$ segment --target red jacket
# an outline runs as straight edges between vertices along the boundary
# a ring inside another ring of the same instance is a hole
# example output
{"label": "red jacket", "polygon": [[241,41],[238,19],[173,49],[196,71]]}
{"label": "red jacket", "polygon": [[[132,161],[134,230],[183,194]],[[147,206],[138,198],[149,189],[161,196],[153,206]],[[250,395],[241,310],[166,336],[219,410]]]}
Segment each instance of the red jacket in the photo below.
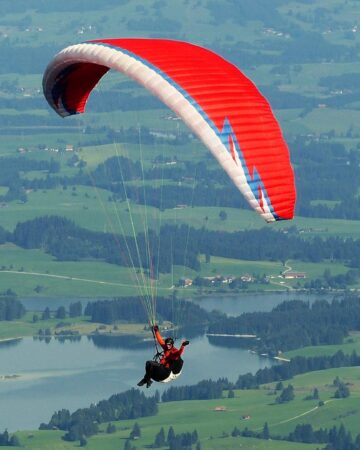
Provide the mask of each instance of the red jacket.
{"label": "red jacket", "polygon": [[165,367],[170,368],[173,361],[175,361],[179,359],[183,352],[185,347],[181,345],[180,349],[173,347],[169,350],[166,345],[164,340],[161,335],[159,331],[156,331],[155,334],[157,341],[164,351],[164,354],[161,360],[160,359],[160,364],[164,365]]}

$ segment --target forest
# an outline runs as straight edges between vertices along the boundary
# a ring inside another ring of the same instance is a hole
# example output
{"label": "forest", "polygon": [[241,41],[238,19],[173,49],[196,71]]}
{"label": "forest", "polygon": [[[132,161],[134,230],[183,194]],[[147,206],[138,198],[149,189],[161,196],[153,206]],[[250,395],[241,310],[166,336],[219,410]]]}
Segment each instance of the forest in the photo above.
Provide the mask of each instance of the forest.
{"label": "forest", "polygon": [[260,352],[266,352],[273,355],[277,355],[279,350],[284,352],[293,349],[313,345],[326,345],[342,343],[350,330],[360,330],[360,310],[359,295],[347,294],[342,300],[335,299],[330,303],[326,301],[316,301],[311,305],[306,302],[295,300],[281,303],[270,312],[245,313],[237,317],[227,317],[209,325],[209,334],[235,334],[256,335],[260,340],[253,344]]}
{"label": "forest", "polygon": [[[84,311],[85,315],[90,316],[90,321],[110,324],[115,323],[116,321],[139,322],[147,323],[147,317],[140,299],[135,297],[123,298],[109,300],[101,300],[88,303]],[[194,303],[187,301],[176,299],[158,297],[156,301],[157,305],[158,322],[160,323],[164,320],[173,321],[177,318],[177,325],[199,325],[207,323],[211,320],[212,315]]]}
{"label": "forest", "polygon": [[[175,207],[180,204],[191,206],[218,206],[238,208],[247,208],[246,202],[229,180],[224,172],[205,161],[195,163],[177,157],[173,166],[167,167],[154,158],[153,167],[142,170],[140,162],[121,156],[109,158],[90,172],[84,169],[85,162],[80,163],[79,156],[75,155],[79,169],[78,174],[73,176],[61,175],[60,164],[53,159],[49,161],[37,160],[22,156],[3,159],[3,163],[0,173],[0,184],[8,187],[8,191],[0,200],[7,201],[19,199],[26,202],[26,191],[81,185],[102,188],[109,191],[109,197],[114,203],[123,201],[127,198],[137,204],[146,204],[163,210]],[[360,153],[355,149],[348,151],[341,143],[322,142],[312,138],[298,136],[289,142],[293,163],[296,167],[297,203],[297,215],[305,217],[314,217],[356,220],[360,218],[359,198],[356,193],[360,186],[360,182],[357,173],[360,162]],[[157,137],[146,127],[141,127],[141,137],[143,144],[163,143],[167,141],[172,146],[183,145],[192,140],[187,133],[181,133],[174,137]],[[139,130],[133,127],[126,129],[120,127],[116,132],[105,128],[100,134],[107,136],[103,143],[115,141],[137,143],[139,138]],[[27,179],[21,174],[36,170],[47,171],[47,177]],[[142,178],[146,181],[163,180],[164,186],[158,187],[147,186],[145,190],[140,182]],[[88,130],[87,135],[89,140],[96,130]],[[192,180],[193,187],[183,181]],[[171,183],[176,181],[176,187]],[[137,181],[135,185],[130,181]]]}
{"label": "forest", "polygon": [[158,410],[157,404],[158,400],[156,395],[151,397],[146,396],[138,390],[132,389],[120,394],[114,394],[107,400],[103,400],[87,408],[78,409],[72,414],[67,410],[64,409],[54,413],[48,424],[42,423],[39,429],[59,429],[65,431],[64,440],[69,441],[75,441],[80,439],[84,436],[87,437],[98,433],[98,424],[115,420],[136,419],[134,418],[150,416],[157,414]]}
{"label": "forest", "polygon": [[10,290],[4,292],[0,292],[0,321],[10,321],[21,318],[26,312],[25,308],[21,302],[17,298],[16,294]]}
{"label": "forest", "polygon": [[[127,267],[131,266],[149,268],[151,263],[153,267],[158,267],[158,273],[169,273],[173,264],[183,265],[196,270],[200,269],[199,254],[254,261],[259,260],[284,262],[288,259],[311,262],[321,262],[327,260],[342,262],[355,270],[360,268],[360,239],[333,237],[324,238],[316,237],[304,239],[296,228],[285,230],[274,230],[267,228],[234,232],[212,231],[205,228],[195,229],[186,225],[163,225],[160,231],[161,240],[156,232],[150,230],[147,236],[140,232],[136,237],[136,241],[133,237],[117,236],[116,241],[112,234],[91,231],[80,227],[70,220],[57,216],[45,216],[17,224],[13,234],[0,228],[0,238],[3,242],[8,241],[26,249],[40,248],[61,261],[77,261],[92,258]],[[152,262],[148,258],[146,245],[149,245]],[[177,242],[176,248],[171,244]],[[135,249],[138,244],[139,252]],[[173,248],[172,253],[167,250]]]}

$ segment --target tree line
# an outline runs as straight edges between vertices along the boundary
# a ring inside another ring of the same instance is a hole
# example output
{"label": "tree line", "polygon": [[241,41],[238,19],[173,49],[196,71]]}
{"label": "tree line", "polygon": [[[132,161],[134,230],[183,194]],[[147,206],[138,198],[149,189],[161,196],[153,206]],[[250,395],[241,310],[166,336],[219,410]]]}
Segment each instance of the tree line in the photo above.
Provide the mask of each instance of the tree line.
{"label": "tree line", "polygon": [[0,321],[10,321],[21,318],[26,312],[26,310],[22,303],[18,300],[16,294],[10,290],[0,293]]}
{"label": "tree line", "polygon": [[[85,315],[90,316],[91,322],[97,322],[111,324],[117,321],[121,320],[129,322],[147,322],[148,320],[141,298],[135,297],[126,297],[122,298],[116,298],[112,300],[100,300],[88,303],[84,311]],[[160,323],[164,320],[174,322],[178,325],[194,324],[199,325],[211,321],[211,315],[198,305],[192,302],[183,300],[161,297],[157,297],[156,304],[157,319]]]}
{"label": "tree line", "polygon": [[99,430],[98,425],[102,423],[117,420],[133,419],[155,415],[158,411],[157,403],[158,399],[156,395],[150,397],[146,396],[138,390],[132,389],[123,393],[112,395],[109,399],[100,401],[95,406],[94,404],[87,408],[77,409],[72,415],[67,409],[63,409],[53,414],[48,424],[42,423],[39,428],[43,430],[59,429],[66,432],[63,438],[68,441],[74,441],[97,434]]}
{"label": "tree line", "polygon": [[195,385],[176,386],[172,386],[163,392],[161,398],[162,402],[180,401],[187,400],[204,400],[217,399],[221,398],[223,394],[223,390],[229,388],[230,384],[228,380],[225,378],[214,381],[210,379],[201,381]]}
{"label": "tree line", "polygon": [[326,370],[331,368],[346,367],[355,367],[360,366],[360,357],[354,350],[350,355],[344,354],[341,350],[330,356],[304,357],[298,356],[291,359],[291,361],[284,364],[275,365],[268,368],[260,369],[254,374],[249,373],[242,375],[240,375],[232,388],[239,389],[257,389],[262,384],[287,380],[291,379],[296,375],[314,371]]}
{"label": "tree line", "polygon": [[[302,286],[306,289],[319,291],[332,289],[337,290],[345,290],[350,286],[354,285],[358,283],[360,278],[360,269],[351,269],[342,274],[332,275],[330,269],[325,269],[324,273],[321,276],[305,282]],[[356,267],[360,267],[360,255],[354,255],[351,264]]]}
{"label": "tree line", "polygon": [[313,444],[326,444],[323,450],[360,450],[360,433],[354,439],[349,431],[348,432],[343,424],[338,427],[335,425],[329,429],[320,427],[319,429],[315,430],[311,424],[300,424],[296,425],[295,429],[286,436],[282,436],[271,432],[269,427],[266,421],[263,427],[262,431],[253,431],[246,427],[241,431],[238,427],[234,427],[234,428],[230,435],[235,438],[239,436],[253,438],[269,440],[275,440]]}
{"label": "tree line", "polygon": [[[45,216],[17,224],[13,233],[8,234],[8,239],[24,248],[40,248],[62,261],[67,260],[76,261],[87,258],[104,260],[109,263],[129,267],[142,267],[146,269],[155,268],[160,272],[167,273],[171,271],[172,264],[185,265],[196,270],[200,267],[197,255],[192,248],[185,245],[186,239],[185,228],[181,233],[183,245],[175,245],[172,254],[168,251],[175,237],[172,233],[162,234],[161,241],[155,231],[149,230],[147,236],[143,233],[137,234],[136,239],[128,236],[115,236],[109,233],[94,232],[76,225],[70,220],[56,216]],[[158,272],[151,275],[157,276]],[[148,259],[151,254],[151,260]]]}
{"label": "tree line", "polygon": [[[223,397],[225,391],[231,392],[235,389],[245,390],[252,389],[257,389],[263,384],[267,384],[273,382],[280,382],[291,379],[295,376],[304,373],[342,367],[356,367],[360,366],[360,356],[354,351],[351,355],[347,355],[339,351],[331,356],[303,357],[299,356],[292,358],[290,362],[280,364],[258,370],[255,374],[247,373],[239,376],[235,383],[231,382],[226,378],[221,378],[216,381],[210,379],[201,381],[195,385],[189,386],[172,386],[162,393],[161,400],[165,402],[191,400],[199,400],[218,399]],[[293,391],[292,387],[283,388],[281,384],[282,395],[278,402],[290,401],[293,397]],[[339,379],[335,386],[337,391],[343,384]],[[338,394],[333,396],[340,397],[342,391]]]}
{"label": "tree line", "polygon": [[237,317],[225,317],[209,325],[208,331],[212,334],[247,335],[256,335],[258,339],[253,345],[261,352],[266,352],[272,355],[277,355],[279,350],[286,351],[307,346],[340,344],[348,334],[350,330],[360,330],[360,307],[359,296],[354,294],[346,294],[342,300],[334,299],[330,302],[323,300],[316,301],[311,305],[307,302],[296,300],[283,302],[268,312],[245,313]]}
{"label": "tree line", "polygon": [[[143,233],[138,233],[136,239],[119,235],[115,237],[111,234],[92,231],[78,226],[70,220],[57,216],[45,216],[17,224],[13,233],[0,231],[0,239],[10,241],[23,248],[40,248],[60,260],[76,261],[87,258],[104,260],[112,264],[130,267],[142,267],[148,270],[152,267],[158,268],[158,272],[169,273],[174,264],[186,266],[195,270],[200,270],[199,254],[247,260],[284,261],[291,259],[309,262],[317,262],[332,260],[345,263],[354,268],[359,268],[360,260],[360,239],[333,237],[324,238],[314,237],[305,240],[296,228],[290,228],[286,230],[274,230],[267,228],[234,232],[212,231],[205,228],[196,229],[187,225],[163,225],[159,234],[150,229],[147,236]],[[156,278],[159,273],[152,273]]]}
{"label": "tree line", "polygon": [[171,425],[165,437],[165,431],[163,427],[160,430],[155,436],[154,443],[152,444],[152,448],[162,448],[168,446],[170,450],[191,450],[194,448],[193,445],[195,446],[195,450],[201,450],[201,445],[198,436],[197,430],[193,430],[192,432],[187,432],[176,434],[173,427]]}
{"label": "tree line", "polygon": [[3,433],[0,433],[0,446],[19,447],[21,446],[19,439],[16,434],[14,434],[10,435],[6,429]]}

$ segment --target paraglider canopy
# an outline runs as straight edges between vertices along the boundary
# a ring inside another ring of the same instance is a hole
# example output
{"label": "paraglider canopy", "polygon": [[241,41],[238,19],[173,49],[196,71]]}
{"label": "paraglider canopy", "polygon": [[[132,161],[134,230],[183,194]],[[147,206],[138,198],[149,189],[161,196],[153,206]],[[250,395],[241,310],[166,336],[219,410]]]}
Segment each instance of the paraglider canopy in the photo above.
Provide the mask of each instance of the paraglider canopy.
{"label": "paraglider canopy", "polygon": [[62,117],[83,112],[89,95],[102,76],[111,68],[123,73],[138,82],[160,99],[181,118],[209,149],[253,208],[268,222],[293,218],[296,197],[293,171],[290,162],[288,149],[269,104],[256,87],[238,68],[213,52],[189,43],[158,39],[104,39],[77,44],[66,48],[56,55],[47,67],[43,80],[44,94],[51,107]]}

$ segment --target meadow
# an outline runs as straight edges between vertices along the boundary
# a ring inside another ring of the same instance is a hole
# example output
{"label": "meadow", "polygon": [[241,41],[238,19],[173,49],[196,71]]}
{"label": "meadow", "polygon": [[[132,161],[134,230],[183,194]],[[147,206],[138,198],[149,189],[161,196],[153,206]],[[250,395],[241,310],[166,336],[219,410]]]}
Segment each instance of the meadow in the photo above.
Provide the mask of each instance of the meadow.
{"label": "meadow", "polygon": [[[138,295],[143,291],[146,282],[140,281],[136,269],[119,266],[96,260],[64,261],[58,261],[50,255],[39,249],[23,249],[12,244],[0,245],[0,259],[2,263],[0,271],[0,291],[4,291],[10,288],[20,296],[74,297],[106,297]],[[148,289],[159,295],[169,296],[174,286],[182,278],[208,277],[217,276],[265,275],[271,277],[268,285],[249,284],[248,290],[282,291],[297,288],[305,282],[322,276],[325,270],[330,270],[332,275],[343,273],[348,270],[344,265],[327,262],[319,264],[295,262],[288,262],[292,270],[306,272],[305,280],[289,279],[285,280],[279,276],[286,268],[278,262],[258,261],[247,261],[216,257],[211,257],[209,262],[205,263],[205,256],[200,257],[201,266],[199,273],[183,266],[174,266],[172,273],[161,274],[157,283],[148,283]],[[187,297],[201,293],[196,286],[191,286],[177,290],[180,297]],[[204,288],[206,292],[217,290]]]}
{"label": "meadow", "polygon": [[[278,86],[281,93],[300,94],[326,105],[326,92],[319,84],[321,77],[359,73],[358,57],[346,63],[343,49],[339,59],[296,63],[283,60],[278,64],[271,63],[286,49],[287,38],[283,35],[288,29],[293,40],[297,27],[313,33],[331,43],[349,48],[358,46],[360,33],[351,32],[358,0],[317,0],[313,2],[287,1],[277,9],[282,16],[279,27],[269,33],[266,15],[257,14],[242,21],[211,13],[205,2],[176,0],[162,2],[160,15],[158,2],[146,3],[141,0],[121,1],[111,9],[103,2],[97,11],[89,9],[87,2],[79,2],[72,11],[58,11],[42,1],[41,7],[5,13],[0,24],[3,38],[8,45],[27,46],[29,55],[39,47],[54,54],[64,46],[103,36],[152,36],[182,39],[215,48],[224,53],[229,58],[245,68],[244,72],[260,86]],[[310,423],[315,427],[331,427],[343,423],[354,437],[359,431],[359,399],[360,385],[358,368],[341,368],[298,376],[289,382],[295,386],[295,400],[287,404],[275,405],[274,383],[252,391],[235,391],[235,397],[211,401],[197,401],[160,404],[158,416],[136,420],[141,426],[142,438],[132,443],[137,449],[148,449],[161,427],[167,431],[171,424],[177,432],[198,430],[202,450],[235,449],[276,450],[316,450],[319,445],[229,437],[234,426],[259,430],[268,422],[271,433],[286,435],[299,423]],[[119,154],[139,160],[141,151],[145,167],[151,167],[153,159],[160,155],[178,155],[179,159],[193,162],[206,161],[210,168],[215,166],[206,149],[195,140],[185,146],[141,145],[141,134],[137,144],[100,145],[105,136],[104,130],[91,136],[83,132],[85,126],[94,127],[109,126],[113,129],[144,126],[168,136],[187,131],[182,123],[168,118],[169,110],[93,112],[90,98],[87,118],[58,119],[55,126],[17,126],[1,129],[0,156],[17,156],[18,147],[33,149],[24,157],[40,160],[53,158],[61,164],[61,175],[73,177],[79,170],[68,164],[72,155],[37,150],[41,144],[51,148],[63,148],[67,143],[79,148],[78,157],[88,163],[85,170],[90,171],[109,157]],[[0,292],[10,288],[22,296],[107,297],[138,294],[139,287],[131,270],[99,261],[58,262],[41,250],[26,250],[8,244],[0,246]],[[109,191],[83,186],[71,186],[66,189],[28,191],[28,203],[11,202],[1,207],[1,226],[12,231],[18,222],[45,215],[59,214],[72,220],[79,225],[97,231],[132,235],[132,217],[137,231],[142,231],[145,215],[143,207],[126,204],[109,202]],[[331,143],[341,142],[350,150],[359,151],[359,101],[342,108],[317,107],[310,111],[295,107],[275,110],[286,137],[311,136],[316,139],[331,132]],[[147,206],[147,220],[157,229],[160,223],[183,224],[231,232],[244,229],[259,229],[266,225],[252,211],[218,207],[192,207],[162,211]],[[208,264],[202,255],[199,273],[176,265],[172,274],[162,275],[157,286],[159,294],[166,295],[180,277],[255,274],[272,275],[271,283],[262,289],[290,290],[303,282],[278,278],[284,267],[280,263],[261,261],[253,262],[213,257]],[[337,236],[360,239],[359,221],[296,217],[292,222],[267,225],[279,230],[296,225],[304,238]],[[22,99],[29,95],[36,100],[42,98],[41,79],[46,62],[37,63],[37,73],[27,73],[21,60],[19,68],[23,73],[0,73],[0,81],[17,82],[18,89],[10,94],[0,93],[0,97]],[[18,433],[23,448],[35,450],[67,450],[79,448],[79,443],[70,443],[61,439],[62,431],[22,431]],[[114,434],[103,432],[89,439],[86,448],[93,450],[122,449],[135,421],[115,422],[117,430]],[[57,319],[33,324],[31,315],[27,314],[22,322],[0,324],[0,338],[34,334],[39,327],[55,327]],[[332,354],[339,350],[360,352],[360,336],[354,333],[340,346],[310,347],[287,353],[287,357]],[[287,261],[293,270],[306,272],[306,281],[321,276],[326,268],[333,275],[347,272],[348,266],[327,262],[317,264]],[[2,114],[11,117],[21,114],[45,119],[54,116],[43,100],[43,108],[20,110],[9,108],[1,110]],[[332,384],[336,375],[349,384],[351,397],[334,401]],[[117,74],[110,74],[97,90],[113,89],[125,79]],[[93,329],[86,319],[64,320],[85,334]],[[318,387],[324,406],[317,408],[317,401],[303,399]],[[48,174],[36,171],[20,175],[26,179],[45,178]],[[197,295],[197,289],[191,287],[178,291],[181,297]],[[144,95],[144,89],[129,87],[118,88],[134,95]],[[214,408],[219,405],[227,407],[225,412],[215,412]],[[227,220],[221,220],[219,214],[223,210],[227,215]],[[5,195],[8,189],[0,185],[0,195]],[[129,325],[128,333],[140,331]],[[259,56],[263,56],[270,62],[265,64]],[[241,419],[248,414],[249,420]]]}
{"label": "meadow", "polygon": [[[52,335],[59,334],[59,332],[68,333],[76,332],[80,335],[89,335],[94,333],[98,334],[100,332],[105,334],[120,335],[134,335],[139,336],[144,335],[144,324],[121,323],[121,326],[114,328],[114,325],[106,325],[89,321],[90,317],[82,316],[72,318],[68,317],[61,319],[54,318],[41,320],[42,311],[29,311],[20,319],[12,321],[0,321],[0,342],[12,339],[19,339],[28,336],[37,336],[40,329],[45,330],[50,329]],[[38,315],[38,321],[33,320],[34,315]]]}
{"label": "meadow", "polygon": [[325,355],[329,356],[334,354],[339,351],[341,351],[345,354],[350,354],[354,351],[358,354],[360,354],[360,334],[357,332],[351,332],[349,336],[345,338],[343,344],[333,345],[327,345],[311,346],[305,347],[284,353],[284,357],[291,359],[297,356],[311,357],[315,357]]}
{"label": "meadow", "polygon": [[[112,434],[105,433],[107,423],[100,426],[104,432],[88,439],[87,448],[95,450],[122,447],[136,421],[141,428],[141,438],[133,442],[137,449],[147,449],[154,441],[155,436],[163,426],[166,435],[169,427],[173,426],[175,433],[191,432],[196,428],[201,444],[201,448],[206,450],[243,448],[250,449],[278,449],[315,450],[319,445],[262,440],[230,436],[235,426],[242,431],[245,427],[260,432],[267,421],[271,435],[287,436],[299,424],[310,422],[315,429],[320,427],[329,428],[341,422],[355,437],[358,432],[359,412],[357,407],[360,396],[360,382],[357,368],[340,368],[304,374],[284,382],[285,387],[290,383],[294,386],[295,399],[289,403],[275,404],[275,383],[264,385],[259,390],[235,391],[235,398],[224,398],[216,400],[184,401],[159,404],[159,412],[156,416],[123,421],[113,422],[118,430]],[[30,449],[40,448],[45,449],[74,449],[77,444],[67,443],[59,439],[62,433],[58,431],[27,431],[17,433],[23,447]],[[349,384],[351,394],[347,399],[333,399],[335,388],[332,383],[337,376],[343,381]],[[323,407],[318,405],[318,400],[305,400],[311,394],[316,386],[319,392],[320,398],[324,403]],[[225,411],[214,411],[217,406],[223,406]]]}

